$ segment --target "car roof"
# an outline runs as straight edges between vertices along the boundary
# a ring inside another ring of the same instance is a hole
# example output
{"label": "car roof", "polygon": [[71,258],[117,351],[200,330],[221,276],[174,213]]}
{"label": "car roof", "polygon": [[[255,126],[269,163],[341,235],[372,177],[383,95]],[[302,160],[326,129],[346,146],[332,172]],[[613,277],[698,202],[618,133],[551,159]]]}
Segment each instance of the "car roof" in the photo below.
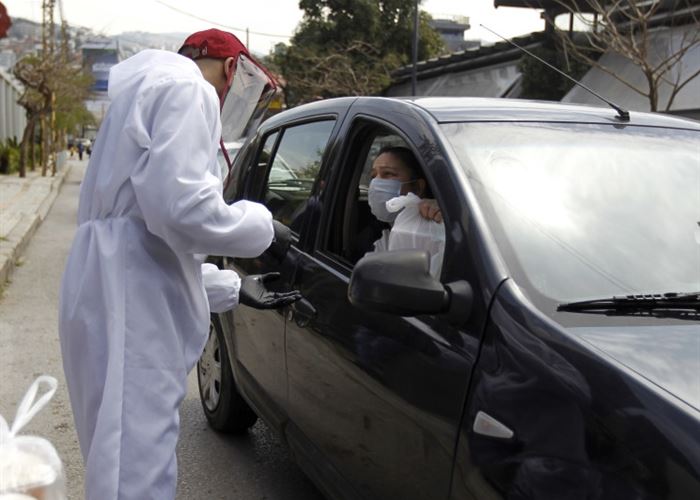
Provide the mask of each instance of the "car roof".
{"label": "car roof", "polygon": [[520,121],[543,122],[595,123],[621,125],[635,125],[686,129],[700,131],[700,122],[688,119],[658,113],[630,112],[630,120],[625,122],[618,119],[616,111],[608,107],[598,107],[565,103],[504,98],[434,97],[395,98],[367,96],[332,98],[301,105],[278,114],[268,119],[265,128],[292,120],[301,119],[313,115],[340,113],[355,103],[362,104],[365,109],[376,106],[378,114],[389,103],[419,108],[429,114],[439,123],[498,121],[505,122]]}
{"label": "car roof", "polygon": [[408,100],[428,112],[440,123],[472,121],[532,121],[624,124],[691,129],[700,131],[700,122],[692,120],[658,113],[630,112],[630,122],[620,121],[617,111],[607,106],[600,107],[587,105],[518,99],[492,98],[460,98],[413,98]]}

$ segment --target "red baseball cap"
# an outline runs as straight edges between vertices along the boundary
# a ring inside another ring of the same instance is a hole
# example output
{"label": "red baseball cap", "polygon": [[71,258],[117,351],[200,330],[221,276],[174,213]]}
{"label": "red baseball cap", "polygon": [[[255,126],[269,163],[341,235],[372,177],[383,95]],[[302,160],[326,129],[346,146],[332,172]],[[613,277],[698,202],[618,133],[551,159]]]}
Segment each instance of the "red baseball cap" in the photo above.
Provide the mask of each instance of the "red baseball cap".
{"label": "red baseball cap", "polygon": [[248,51],[239,39],[234,35],[230,33],[216,29],[210,29],[194,33],[187,37],[178,53],[194,60],[204,57],[218,59],[224,59],[230,57],[238,58],[238,55],[242,53],[250,58]]}

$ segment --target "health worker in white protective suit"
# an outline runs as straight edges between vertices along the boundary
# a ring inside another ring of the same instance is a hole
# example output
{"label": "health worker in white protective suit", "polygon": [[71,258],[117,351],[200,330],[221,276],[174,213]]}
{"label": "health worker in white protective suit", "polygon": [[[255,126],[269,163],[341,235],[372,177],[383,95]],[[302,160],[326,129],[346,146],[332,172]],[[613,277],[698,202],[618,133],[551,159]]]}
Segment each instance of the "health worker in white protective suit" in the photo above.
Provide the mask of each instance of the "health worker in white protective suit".
{"label": "health worker in white protective suit", "polygon": [[222,199],[222,181],[216,156],[222,133],[221,115],[239,122],[224,124],[224,130],[241,132],[252,113],[260,115],[263,97],[274,84],[234,35],[217,30],[209,30],[189,36],[179,54],[155,50],[143,51],[112,68],[109,79],[110,108],[100,128],[81,189],[77,230],[63,277],[60,300],[60,336],[64,367],[79,440],[86,467],[85,490],[88,500],[137,499],[173,500],[176,488],[176,446],[179,428],[178,407],[186,393],[186,377],[201,353],[208,335],[210,311],[221,312],[239,303],[261,308],[281,307],[301,297],[296,291],[273,293],[264,286],[272,276],[248,276],[241,281],[234,272],[203,263],[206,254],[246,257],[257,257],[270,246],[274,235],[271,213],[262,205],[242,200],[229,206]]}

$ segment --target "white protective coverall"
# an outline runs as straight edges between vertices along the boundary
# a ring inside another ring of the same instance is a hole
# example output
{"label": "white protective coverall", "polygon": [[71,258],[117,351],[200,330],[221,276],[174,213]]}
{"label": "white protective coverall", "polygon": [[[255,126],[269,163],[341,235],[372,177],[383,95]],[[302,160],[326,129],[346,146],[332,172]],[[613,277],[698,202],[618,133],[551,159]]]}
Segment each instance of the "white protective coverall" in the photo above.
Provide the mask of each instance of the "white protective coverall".
{"label": "white protective coverall", "polygon": [[[110,107],[100,129],[81,190],[77,230],[61,286],[59,327],[64,367],[86,472],[85,489],[88,500],[133,499],[174,499],[176,486],[176,448],[179,426],[178,407],[186,392],[186,377],[200,355],[208,335],[210,309],[202,277],[203,254],[251,257],[260,255],[273,241],[271,213],[261,204],[243,201],[228,206],[223,200],[216,155],[221,128],[218,96],[193,61],[174,53],[148,49],[112,68],[109,81]],[[240,282],[232,271],[204,270],[220,303],[211,305],[219,310],[236,304]]]}

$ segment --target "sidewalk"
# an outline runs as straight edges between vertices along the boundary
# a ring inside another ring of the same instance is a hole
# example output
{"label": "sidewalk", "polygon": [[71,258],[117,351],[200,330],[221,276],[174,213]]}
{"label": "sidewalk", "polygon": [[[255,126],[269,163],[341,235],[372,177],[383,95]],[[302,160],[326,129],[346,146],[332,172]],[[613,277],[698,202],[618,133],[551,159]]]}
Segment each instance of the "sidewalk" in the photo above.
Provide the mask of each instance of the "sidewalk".
{"label": "sidewalk", "polygon": [[74,164],[78,164],[78,160],[67,160],[54,176],[42,177],[39,169],[34,172],[27,172],[26,178],[21,178],[16,175],[0,175],[0,288],[11,278],[13,271],[34,233],[46,216],[52,205],[67,174]]}

